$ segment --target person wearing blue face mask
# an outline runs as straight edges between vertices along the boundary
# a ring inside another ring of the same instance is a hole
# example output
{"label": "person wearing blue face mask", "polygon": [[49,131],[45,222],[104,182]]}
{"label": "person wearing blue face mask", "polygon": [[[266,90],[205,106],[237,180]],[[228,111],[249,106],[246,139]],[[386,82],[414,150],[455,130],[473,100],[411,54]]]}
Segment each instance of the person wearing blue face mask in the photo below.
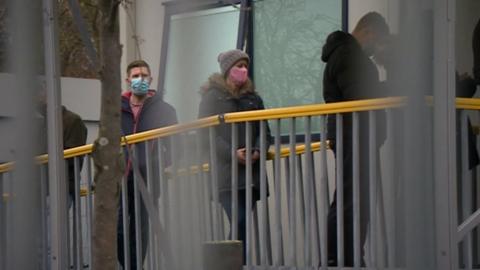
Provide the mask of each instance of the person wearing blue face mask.
{"label": "person wearing blue face mask", "polygon": [[[140,235],[141,239],[137,239],[136,229],[135,200],[135,196],[141,196],[134,193],[134,181],[146,180],[146,171],[147,165],[145,156],[147,150],[150,157],[149,164],[151,167],[159,164],[158,156],[163,154],[164,166],[168,165],[170,152],[168,142],[161,146],[164,152],[160,153],[156,145],[147,149],[144,143],[138,143],[135,147],[135,158],[130,157],[129,144],[124,149],[126,164],[125,177],[127,177],[127,194],[128,202],[126,206],[122,206],[122,198],[120,201],[119,214],[118,218],[117,249],[118,259],[124,270],[126,261],[124,241],[127,237],[123,230],[127,228],[123,222],[125,214],[128,227],[128,240],[130,269],[137,269],[137,260],[142,265],[145,258],[148,240],[148,217],[143,200],[139,198],[140,206]],[[121,122],[122,134],[123,136],[176,124],[177,120],[176,110],[169,104],[164,101],[162,92],[150,89],[152,79],[149,65],[144,60],[137,60],[130,63],[127,68],[126,82],[129,89],[122,94],[121,103]],[[152,188],[154,195],[158,195],[158,175],[152,175]],[[141,240],[141,257],[137,255],[136,248],[136,242]],[[134,176],[134,167],[138,166],[141,175]],[[155,168],[151,171],[158,172]],[[127,208],[124,212],[124,207]]]}

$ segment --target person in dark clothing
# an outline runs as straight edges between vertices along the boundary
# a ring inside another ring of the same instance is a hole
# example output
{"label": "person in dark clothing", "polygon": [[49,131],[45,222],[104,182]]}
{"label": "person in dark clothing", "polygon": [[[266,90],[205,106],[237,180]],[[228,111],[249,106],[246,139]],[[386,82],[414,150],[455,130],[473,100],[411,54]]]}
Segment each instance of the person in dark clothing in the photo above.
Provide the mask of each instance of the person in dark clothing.
{"label": "person in dark clothing", "polygon": [[[249,56],[241,50],[232,50],[221,53],[218,57],[221,73],[215,73],[209,77],[208,81],[201,89],[202,98],[199,107],[199,118],[226,113],[264,109],[263,99],[256,93],[252,82],[248,77]],[[218,179],[219,200],[231,221],[232,216],[231,203],[231,149],[232,145],[231,138],[231,125],[221,124],[216,128],[216,136]],[[238,123],[238,146],[237,150],[238,172],[238,197],[239,201],[238,218],[238,239],[245,244],[246,236],[246,188],[246,127],[245,123]],[[260,191],[260,156],[267,153],[260,153],[260,122],[252,122],[252,184],[253,204],[259,199]],[[267,123],[267,129],[266,139],[268,148],[272,141]],[[244,260],[246,255],[244,246]]]}
{"label": "person in dark clothing", "polygon": [[[129,86],[129,90],[122,95],[121,102],[121,126],[123,136],[176,124],[177,122],[176,110],[169,104],[164,101],[161,93],[149,88],[152,80],[149,64],[142,60],[137,60],[130,63],[127,68],[127,76],[126,81]],[[163,153],[158,153],[158,147],[155,146],[147,150],[144,143],[135,144],[135,159],[131,155],[131,146],[126,146],[124,150],[127,164],[125,174],[127,178],[127,193],[128,203],[127,218],[129,233],[130,269],[137,269],[137,259],[136,245],[137,241],[136,236],[136,226],[134,196],[134,181],[140,181],[140,178],[134,176],[134,171],[133,166],[138,166],[142,177],[145,181],[147,166],[155,166],[158,162],[158,156],[161,154],[167,157],[163,160],[168,160],[169,150],[168,144],[162,145],[162,149]],[[142,256],[140,261],[142,266],[146,255],[148,236],[148,217],[145,205],[140,198],[140,214],[141,246]],[[124,267],[125,258],[124,253],[124,239],[123,206],[120,201],[118,222],[117,251],[120,264]],[[149,150],[149,154],[152,158],[151,164],[146,164],[145,152]],[[158,188],[157,177],[153,175],[153,188],[154,192]],[[155,173],[159,170],[151,170]]]}
{"label": "person in dark clothing", "polygon": [[[382,97],[378,71],[376,67],[369,57],[374,53],[376,49],[389,34],[389,29],[384,18],[376,12],[370,12],[362,17],[351,34],[339,31],[331,33],[328,37],[322,51],[322,59],[326,64],[323,80],[323,93],[326,104],[327,103]],[[354,262],[353,227],[353,175],[352,168],[353,164],[352,139],[352,116],[344,113],[343,124],[343,160],[344,208],[344,252],[345,259],[344,266],[353,266]],[[370,175],[376,173],[380,177],[377,171],[369,173],[369,149],[368,145],[369,131],[368,113],[359,113],[360,121],[359,140],[360,144],[359,159],[360,187],[360,234],[361,248],[365,241],[368,222],[368,195]],[[337,200],[336,192],[328,214],[328,265],[335,266],[343,263],[337,261]],[[384,114],[377,112],[377,142],[375,154],[378,160],[378,150],[385,139],[384,120]],[[327,115],[327,138],[333,142],[333,150],[336,157],[336,126],[335,115]]]}
{"label": "person in dark clothing", "polygon": [[[77,114],[69,110],[64,106],[62,106],[62,118],[63,140],[63,148],[67,149],[81,146],[86,144],[88,130],[81,117]],[[43,120],[42,128],[46,131],[42,133],[46,136],[47,123],[46,122],[47,118],[46,85],[44,77],[42,77],[38,79],[39,81],[40,89],[39,91],[37,112]],[[71,200],[75,199],[75,174],[74,157],[69,159],[67,159],[66,168],[68,179],[68,190]],[[45,144],[42,148],[45,154],[47,151],[47,138],[43,138]],[[79,172],[83,164],[83,158],[79,158]]]}
{"label": "person in dark clothing", "polygon": [[473,35],[472,41],[473,53],[474,61],[473,72],[474,78],[478,86],[479,84],[480,86],[480,18],[476,25]]}

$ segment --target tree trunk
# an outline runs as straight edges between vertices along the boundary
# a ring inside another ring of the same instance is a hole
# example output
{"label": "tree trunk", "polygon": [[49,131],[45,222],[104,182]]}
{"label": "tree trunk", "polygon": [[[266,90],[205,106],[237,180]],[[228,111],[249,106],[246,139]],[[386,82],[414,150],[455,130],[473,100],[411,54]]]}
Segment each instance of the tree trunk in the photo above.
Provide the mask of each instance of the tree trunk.
{"label": "tree trunk", "polygon": [[121,153],[120,144],[121,133],[120,128],[120,107],[121,85],[120,67],[121,49],[119,42],[119,33],[118,10],[119,0],[98,0],[100,14],[100,62],[99,73],[102,85],[99,135],[94,144],[93,157],[95,168],[95,180],[96,186],[93,233],[93,269],[102,270],[113,270],[117,268],[117,215],[120,189],[119,184],[123,174],[124,166],[124,160]]}

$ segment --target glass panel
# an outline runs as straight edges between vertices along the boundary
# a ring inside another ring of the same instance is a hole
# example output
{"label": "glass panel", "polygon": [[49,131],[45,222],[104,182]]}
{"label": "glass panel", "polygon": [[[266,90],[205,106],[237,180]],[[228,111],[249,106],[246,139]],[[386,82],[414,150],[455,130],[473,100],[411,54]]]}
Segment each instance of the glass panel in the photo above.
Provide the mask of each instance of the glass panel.
{"label": "glass panel", "polygon": [[175,15],[171,17],[171,21],[166,69],[165,86],[166,95],[164,99],[176,108],[180,123],[181,122],[196,120],[198,112],[198,105],[200,101],[199,89],[202,84],[207,81],[208,77],[213,73],[219,71],[217,59],[218,54],[223,51],[236,48],[239,16],[239,9],[232,7],[223,7],[202,11]]}
{"label": "glass panel", "polygon": [[[320,0],[265,0],[254,3],[254,62],[255,66],[254,75],[255,83],[260,94],[265,101],[266,108],[281,107],[317,103],[323,103],[322,82],[324,64],[321,60],[322,47],[328,34],[336,30],[341,30],[342,16],[342,1]],[[298,123],[300,128],[304,124]]]}

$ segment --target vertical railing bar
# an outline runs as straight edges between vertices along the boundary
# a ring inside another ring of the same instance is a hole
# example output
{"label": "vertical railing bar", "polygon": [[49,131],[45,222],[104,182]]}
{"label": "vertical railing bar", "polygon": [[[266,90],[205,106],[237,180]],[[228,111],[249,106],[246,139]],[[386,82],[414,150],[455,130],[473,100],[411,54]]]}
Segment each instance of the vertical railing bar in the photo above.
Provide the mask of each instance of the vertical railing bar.
{"label": "vertical railing bar", "polygon": [[[344,251],[344,199],[344,177],[343,173],[344,169],[343,158],[344,145],[343,136],[343,115],[339,113],[336,116],[336,170],[336,199],[337,207],[336,211],[337,215],[337,258],[339,267],[344,267],[344,260],[345,256]],[[350,245],[352,243],[347,243]]]}
{"label": "vertical railing bar", "polygon": [[[50,198],[47,198],[48,191],[47,178],[46,173],[47,175],[46,165],[39,165],[40,169],[41,205],[41,209],[42,215],[41,219],[42,233],[42,269],[46,270],[48,269],[49,255],[49,242],[48,235],[49,225],[48,227],[50,217],[49,208],[47,201]],[[3,183],[1,178],[3,178],[3,174],[0,174],[0,228],[0,269],[5,269],[3,263],[5,259],[4,255],[5,241],[3,237],[4,230],[4,226],[2,225],[5,220],[3,214]]]}
{"label": "vertical railing bar", "polygon": [[312,232],[311,227],[312,223],[311,216],[311,204],[312,184],[312,167],[311,136],[311,116],[307,116],[305,119],[305,164],[306,164],[305,168],[306,178],[304,182],[305,204],[305,224],[304,241],[305,263],[307,267],[313,266],[312,263],[312,253],[311,246],[312,248],[311,234]]}
{"label": "vertical railing bar", "polygon": [[[128,182],[128,176],[129,172],[125,172],[122,181],[122,212],[123,234],[124,254],[124,269],[130,269],[130,249],[129,245],[130,241],[129,231],[130,233],[129,215]],[[128,147],[130,146],[125,146]]]}
{"label": "vertical railing bar", "polygon": [[74,187],[75,192],[74,197],[74,215],[76,216],[75,223],[75,229],[76,227],[75,233],[77,249],[76,252],[76,264],[78,269],[83,269],[83,254],[82,250],[83,246],[82,241],[81,208],[80,199],[81,199],[80,194],[80,170],[79,157],[74,157],[74,181],[75,189]]}
{"label": "vertical railing bar", "polygon": [[[303,175],[302,157],[301,153],[297,155],[295,155],[296,163],[296,169],[297,175],[296,188],[298,196],[298,223],[299,223],[297,229],[300,236],[303,237],[302,241],[298,241],[305,244],[306,240],[304,236],[306,232],[305,229],[305,217],[309,215],[305,211],[305,202],[304,185],[305,187]],[[306,252],[304,249],[304,255],[302,259],[305,261]],[[303,229],[303,234],[301,233]]]}
{"label": "vertical railing bar", "polygon": [[[67,247],[68,251],[66,252],[68,257],[67,260],[67,265],[72,268],[76,267],[76,247],[75,225],[75,221],[76,217],[74,209],[72,211],[72,222],[70,222],[70,211],[72,207],[64,207],[65,219],[65,224],[68,224],[67,229]],[[70,184],[68,180],[69,178],[69,168],[67,160],[64,160],[65,166],[64,174],[65,172],[64,179],[66,179],[66,188],[63,192],[67,193],[70,188]],[[69,200],[67,196],[65,201],[68,205]],[[50,203],[50,209],[52,206]]]}
{"label": "vertical railing bar", "polygon": [[[172,239],[171,244],[173,252],[175,264],[179,269],[185,268],[185,260],[180,256],[182,249],[182,242],[185,236],[182,233],[180,228],[181,224],[181,213],[181,203],[182,199],[181,195],[181,177],[178,173],[180,159],[178,153],[178,135],[173,135],[175,136],[170,137],[171,154],[171,181],[172,185],[171,192],[173,195],[172,202],[173,200],[172,209],[173,211],[170,212],[170,216],[174,225],[171,228]],[[166,251],[169,251],[168,246]]]}
{"label": "vertical railing bar", "polygon": [[370,213],[370,239],[369,243],[370,247],[370,265],[373,267],[377,267],[377,236],[378,232],[377,227],[377,213],[376,209],[377,199],[377,183],[376,144],[376,124],[375,111],[368,111],[369,119],[369,182],[369,187],[370,199],[369,203]]}
{"label": "vertical railing bar", "polygon": [[[134,171],[133,173],[133,177],[134,199],[134,205],[135,225],[134,223],[135,228],[135,232],[136,246],[135,245],[136,253],[136,262],[131,262],[136,264],[137,269],[142,269],[142,248],[141,215],[140,194],[138,189],[138,185],[137,181],[141,181]],[[132,158],[132,162],[139,161],[138,156],[139,158],[138,151],[136,145],[132,145],[132,154],[134,158]],[[132,166],[136,166],[133,163]]]}
{"label": "vertical railing bar", "polygon": [[87,166],[86,171],[87,180],[86,178],[87,187],[86,214],[87,231],[88,251],[88,265],[91,269],[92,265],[92,238],[93,218],[92,220],[93,212],[93,200],[92,178],[93,176],[91,166],[91,159],[90,155],[86,155],[86,162]]}
{"label": "vertical railing bar", "polygon": [[246,183],[245,187],[246,191],[246,205],[245,209],[246,213],[246,263],[247,267],[252,267],[252,255],[251,250],[253,246],[251,242],[253,234],[252,221],[253,217],[252,216],[252,157],[251,153],[252,149],[252,123],[248,121],[246,123],[245,138],[246,142]]}
{"label": "vertical railing bar", "polygon": [[[203,188],[206,192],[205,193],[206,199],[205,204],[206,202],[206,216],[207,214],[206,223],[207,233],[206,238],[207,240],[212,241],[214,240],[214,236],[215,232],[214,224],[213,211],[212,206],[211,199],[213,196],[211,193],[213,189],[213,180],[209,177],[208,176],[207,172],[202,172],[202,177],[204,185]],[[211,166],[209,166],[209,171],[210,175],[211,176]]]}
{"label": "vertical railing bar", "polygon": [[283,245],[282,230],[281,207],[281,144],[281,135],[280,131],[281,127],[281,120],[277,118],[274,133],[275,131],[275,137],[274,146],[275,150],[274,165],[274,176],[275,198],[275,219],[276,217],[275,226],[275,235],[277,240],[276,251],[277,256],[275,261],[274,266],[280,266],[284,264]]}
{"label": "vertical railing bar", "polygon": [[[147,191],[151,194],[153,199],[156,200],[155,196],[155,192],[153,190],[152,176],[153,174],[152,170],[151,153],[154,152],[149,150],[153,148],[152,141],[145,141],[145,154],[146,172],[146,176]],[[155,236],[152,229],[152,225],[151,216],[148,216],[148,221],[147,228],[149,233],[149,237],[145,240],[148,241],[148,269],[152,270],[153,269],[159,269],[156,267],[154,268],[154,256],[153,256],[155,249]]]}
{"label": "vertical railing bar", "polygon": [[[396,196],[396,177],[394,172],[395,163],[394,165],[395,142],[394,124],[393,111],[392,109],[387,109],[387,136],[391,136],[390,142],[387,144],[389,156],[387,160],[388,160],[389,164],[388,168],[390,168],[389,173],[390,186],[389,195],[392,196]],[[396,241],[395,233],[396,229],[396,198],[394,197],[391,201],[391,220],[390,218],[387,226],[390,228],[390,232],[387,236],[386,243],[387,241],[387,267],[391,268],[395,267]]]}
{"label": "vertical railing bar", "polygon": [[[6,183],[7,187],[6,187],[8,195],[9,195],[8,200],[9,203],[6,205],[5,212],[5,216],[6,216],[5,220],[13,220],[13,215],[14,215],[12,207],[12,196],[14,191],[13,186],[14,175],[14,171],[10,171],[5,173],[7,177],[8,181],[6,181]],[[5,227],[6,231],[5,236],[5,242],[7,246],[9,242],[11,244],[14,239],[12,235],[13,228],[11,223],[6,222]],[[11,249],[6,249],[5,252],[6,254],[5,259],[5,263],[7,266],[10,265],[10,259],[13,255]],[[62,254],[69,256],[68,255],[68,251]],[[50,218],[52,221],[52,216],[51,214]],[[56,232],[54,233],[58,233],[60,232]],[[49,230],[52,231],[52,229]],[[51,227],[51,222],[50,225]]]}
{"label": "vertical railing bar", "polygon": [[353,204],[354,212],[353,210],[354,228],[354,267],[358,268],[361,267],[361,255],[360,224],[360,187],[359,154],[359,117],[358,112],[352,112],[352,123],[353,127],[352,138],[352,142],[353,150],[352,148],[353,162],[352,167],[353,185]]}
{"label": "vertical railing bar", "polygon": [[326,269],[328,260],[328,243],[327,220],[329,204],[328,193],[329,193],[328,186],[328,182],[326,153],[327,149],[326,130],[326,120],[324,114],[320,118],[320,134],[321,138],[320,159],[320,171],[321,175],[320,182],[320,214],[320,228],[321,250],[321,263],[322,269]]}
{"label": "vertical railing bar", "polygon": [[209,128],[210,152],[210,167],[212,178],[212,188],[214,204],[215,208],[214,207],[215,212],[213,222],[214,220],[214,240],[221,240],[220,235],[221,235],[220,228],[222,224],[221,214],[219,204],[218,176],[217,160],[216,145],[216,135],[214,126]]}
{"label": "vertical railing bar", "polygon": [[238,238],[238,180],[238,163],[237,159],[238,137],[238,127],[236,123],[232,123],[231,125],[232,139],[231,160],[232,168],[231,166],[232,180],[232,201],[231,203],[232,207],[231,212],[232,210],[231,225],[231,240],[237,240]]}
{"label": "vertical railing bar", "polygon": [[[205,185],[203,167],[203,160],[202,141],[201,136],[196,136],[196,163],[198,167],[198,172],[197,176],[199,196],[199,202],[198,204],[200,212],[199,213],[200,220],[199,221],[199,229],[201,237],[199,238],[203,241],[206,241],[208,239],[207,234],[207,226],[206,222],[207,218],[207,211],[206,204],[211,200],[206,196],[204,187]],[[196,134],[200,133],[197,129]]]}
{"label": "vertical railing bar", "polygon": [[268,242],[267,233],[267,222],[268,218],[267,213],[268,204],[267,197],[267,191],[266,168],[266,154],[267,150],[266,143],[266,123],[263,119],[260,123],[260,192],[261,202],[263,207],[260,232],[261,239],[260,243],[261,249],[261,262],[262,266],[267,266],[270,262],[268,261],[267,240]]}
{"label": "vertical railing bar", "polygon": [[164,233],[163,237],[157,235],[158,257],[159,263],[158,267],[160,268],[161,264],[161,252],[164,251],[165,265],[168,270],[171,266],[170,263],[173,258],[170,257],[166,251],[169,250],[171,241],[170,226],[169,222],[170,222],[169,204],[168,179],[165,175],[165,169],[166,159],[164,155],[164,142],[161,138],[157,139],[157,144],[159,156],[158,155],[159,170],[160,192],[160,198],[162,206],[164,222],[163,225],[164,229]]}
{"label": "vertical railing bar", "polygon": [[296,184],[296,169],[296,133],[295,118],[290,118],[289,125],[289,147],[290,151],[289,162],[289,183],[290,187],[289,194],[289,204],[290,228],[289,232],[290,236],[290,247],[289,266],[297,266],[296,249],[296,208],[296,192],[295,188]]}
{"label": "vertical railing bar", "polygon": [[[471,205],[472,198],[471,194],[472,190],[471,178],[470,173],[468,167],[468,126],[468,118],[466,110],[460,110],[461,128],[461,167],[462,175],[461,179],[462,183],[462,208],[463,212],[462,216],[462,220],[468,218],[471,213],[472,209],[472,203]],[[466,269],[471,269],[473,264],[472,251],[472,231],[464,239],[463,244],[464,261]]]}

